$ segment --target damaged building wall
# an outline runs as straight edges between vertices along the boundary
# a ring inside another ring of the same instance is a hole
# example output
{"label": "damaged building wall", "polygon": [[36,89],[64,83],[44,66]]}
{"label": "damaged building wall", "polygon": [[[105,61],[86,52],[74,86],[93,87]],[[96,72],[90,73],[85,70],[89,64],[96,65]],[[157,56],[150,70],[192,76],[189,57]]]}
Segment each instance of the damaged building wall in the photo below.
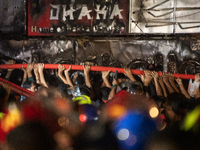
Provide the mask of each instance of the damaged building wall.
{"label": "damaged building wall", "polygon": [[25,12],[26,14],[26,10],[25,6],[26,6],[25,0],[1,0],[0,3],[0,35],[1,33],[5,34],[20,33],[21,35],[25,33],[25,28],[26,22],[25,18],[26,18]]}
{"label": "damaged building wall", "polygon": [[[199,0],[162,0],[108,0],[110,1],[89,0],[85,1],[81,0],[68,0],[70,1],[54,0],[49,1],[41,0],[0,0],[0,59],[4,64],[10,58],[16,59],[20,62],[25,61],[29,63],[33,61],[37,62],[52,63],[62,63],[81,64],[87,61],[94,65],[105,66],[124,67],[128,66],[132,68],[143,69],[152,69],[160,71],[164,71],[184,73],[194,73],[199,71],[199,54],[200,46],[197,35],[196,42],[186,38],[180,40],[182,36],[187,37],[200,32],[199,27],[199,20],[200,6],[198,8]],[[56,32],[47,37],[50,34],[39,33],[39,30],[48,27],[55,27]],[[89,26],[92,32],[82,32],[85,26]],[[63,26],[71,31],[69,32],[60,32]],[[166,35],[171,34],[174,38],[169,41]],[[155,40],[157,35],[161,35],[160,40]],[[85,37],[81,38],[76,35],[88,35]],[[39,25],[38,33],[34,27]],[[112,39],[104,40],[108,37],[117,37]],[[97,37],[99,36],[98,40],[94,40],[92,36]],[[27,34],[32,32],[32,28],[35,34]],[[141,37],[143,40],[132,37]],[[5,38],[9,35],[13,35],[8,38]],[[61,40],[62,35],[65,40]],[[72,32],[74,28],[76,32]],[[46,35],[46,38],[41,37]],[[181,36],[179,33],[183,33]],[[17,39],[18,41],[12,40]]]}
{"label": "damaged building wall", "polygon": [[60,63],[77,64],[79,65],[85,62],[89,62],[93,65],[119,67],[123,68],[128,66],[134,69],[148,69],[160,71],[179,73],[193,74],[199,71],[199,65],[200,55],[199,50],[192,50],[192,42],[185,40],[184,41],[180,40],[90,40],[86,39],[72,40],[35,40],[31,39],[33,40],[19,41],[9,40],[0,42],[0,51],[2,60],[4,59],[5,64],[7,60],[3,58],[14,58],[20,62],[25,61],[28,63],[33,62],[31,61],[46,63]]}

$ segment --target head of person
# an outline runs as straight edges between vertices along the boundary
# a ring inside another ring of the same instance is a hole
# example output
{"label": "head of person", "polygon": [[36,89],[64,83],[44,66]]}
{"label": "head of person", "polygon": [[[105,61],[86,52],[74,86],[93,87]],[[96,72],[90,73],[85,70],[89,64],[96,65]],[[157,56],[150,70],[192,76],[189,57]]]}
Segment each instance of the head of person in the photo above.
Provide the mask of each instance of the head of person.
{"label": "head of person", "polygon": [[24,82],[23,87],[24,88],[30,91],[35,93],[36,91],[37,93],[38,88],[36,84],[34,82],[30,81],[28,81],[28,80]]}
{"label": "head of person", "polygon": [[54,141],[52,136],[46,127],[46,126],[41,123],[37,122],[29,122],[25,123],[16,127],[16,128],[9,132],[6,139],[7,143],[6,147],[10,150],[45,150],[43,149],[53,150],[55,147],[55,141]]}
{"label": "head of person", "polygon": [[77,85],[69,88],[68,87],[68,91],[67,89],[69,95],[73,95],[73,98],[75,98],[82,95],[87,95],[85,96],[91,97],[91,92],[89,88],[85,86]]}
{"label": "head of person", "polygon": [[59,92],[60,96],[60,97],[64,98],[68,98],[69,97],[68,92],[68,88],[71,87],[67,84],[61,83],[57,86],[57,91]]}
{"label": "head of person", "polygon": [[164,105],[164,112],[166,117],[169,122],[169,124],[172,124],[177,121],[181,121],[186,115],[188,111],[188,102],[186,98],[183,94],[174,92],[175,93],[172,93],[167,96],[167,100],[165,104]]}
{"label": "head of person", "polygon": [[154,96],[152,97],[156,103],[159,109],[159,112],[162,113],[164,109],[164,105],[166,102],[166,98],[165,98],[161,96],[155,95],[157,96]]}
{"label": "head of person", "polygon": [[77,86],[78,85],[81,85],[85,83],[85,81],[84,76],[83,76],[79,74],[78,75],[78,76],[75,82]]}
{"label": "head of person", "polygon": [[79,85],[83,85],[85,82],[85,78],[83,72],[79,71],[75,71],[71,76],[71,80],[74,81],[74,84]]}
{"label": "head of person", "polygon": [[124,90],[125,90],[131,94],[136,95],[143,95],[144,91],[143,93],[143,87],[141,83],[142,82],[136,81],[128,81],[130,82],[125,82],[119,83],[122,85],[120,85],[123,91]]}
{"label": "head of person", "polygon": [[200,146],[199,138],[200,140],[200,138],[198,133],[191,131],[186,131],[181,129],[179,125],[174,125],[176,126],[171,126],[165,130],[164,130],[157,132],[151,136],[145,144],[145,150],[179,150],[186,150],[190,149],[194,150],[198,150]]}
{"label": "head of person", "polygon": [[8,64],[15,64],[17,62],[13,59],[9,59],[8,62]]}
{"label": "head of person", "polygon": [[104,101],[108,100],[109,94],[111,90],[111,88],[106,87],[102,87],[100,93],[102,101]]}

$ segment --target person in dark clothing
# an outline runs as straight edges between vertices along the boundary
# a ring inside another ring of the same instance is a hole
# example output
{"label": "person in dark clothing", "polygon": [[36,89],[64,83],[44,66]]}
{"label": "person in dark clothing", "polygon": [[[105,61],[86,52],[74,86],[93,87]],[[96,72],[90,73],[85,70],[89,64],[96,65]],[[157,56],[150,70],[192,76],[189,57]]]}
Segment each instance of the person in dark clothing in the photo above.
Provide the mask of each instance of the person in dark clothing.
{"label": "person in dark clothing", "polygon": [[6,139],[7,143],[6,147],[7,147],[13,150],[54,150],[55,146],[55,142],[47,129],[44,125],[38,122],[28,122],[18,126],[9,133],[8,134]]}
{"label": "person in dark clothing", "polygon": [[168,125],[172,125],[174,122],[181,121],[184,119],[188,111],[188,102],[184,95],[183,94],[174,92],[174,93],[169,94],[167,98],[167,100],[164,106],[164,112],[166,117],[168,121]]}

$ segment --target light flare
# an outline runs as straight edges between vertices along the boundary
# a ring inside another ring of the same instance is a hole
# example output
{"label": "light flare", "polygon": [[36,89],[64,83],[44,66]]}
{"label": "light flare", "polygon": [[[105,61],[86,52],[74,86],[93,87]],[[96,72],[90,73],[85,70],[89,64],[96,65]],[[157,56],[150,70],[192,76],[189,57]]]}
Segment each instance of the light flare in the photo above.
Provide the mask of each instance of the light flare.
{"label": "light flare", "polygon": [[85,114],[81,114],[79,117],[79,120],[82,122],[86,122],[87,120],[87,116]]}
{"label": "light flare", "polygon": [[117,137],[118,139],[123,141],[128,139],[130,134],[128,129],[122,128],[124,129],[119,130],[118,134],[117,132]]}
{"label": "light flare", "polygon": [[156,118],[159,114],[159,112],[158,108],[154,107],[153,107],[149,110],[149,114],[152,118]]}

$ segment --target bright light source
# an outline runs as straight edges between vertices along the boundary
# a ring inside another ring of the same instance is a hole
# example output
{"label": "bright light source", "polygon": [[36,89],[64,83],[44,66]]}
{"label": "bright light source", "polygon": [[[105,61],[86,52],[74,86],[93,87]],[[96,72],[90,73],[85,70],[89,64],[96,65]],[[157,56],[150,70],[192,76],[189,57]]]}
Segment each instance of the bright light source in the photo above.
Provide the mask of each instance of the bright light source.
{"label": "bright light source", "polygon": [[82,122],[86,122],[87,118],[87,116],[83,114],[82,114],[79,116],[79,120]]}
{"label": "bright light source", "polygon": [[156,118],[159,114],[159,110],[155,107],[152,107],[149,112],[149,113],[152,118]]}
{"label": "bright light source", "polygon": [[129,135],[129,130],[127,129],[122,129],[118,132],[117,136],[119,140],[124,140],[128,139]]}

